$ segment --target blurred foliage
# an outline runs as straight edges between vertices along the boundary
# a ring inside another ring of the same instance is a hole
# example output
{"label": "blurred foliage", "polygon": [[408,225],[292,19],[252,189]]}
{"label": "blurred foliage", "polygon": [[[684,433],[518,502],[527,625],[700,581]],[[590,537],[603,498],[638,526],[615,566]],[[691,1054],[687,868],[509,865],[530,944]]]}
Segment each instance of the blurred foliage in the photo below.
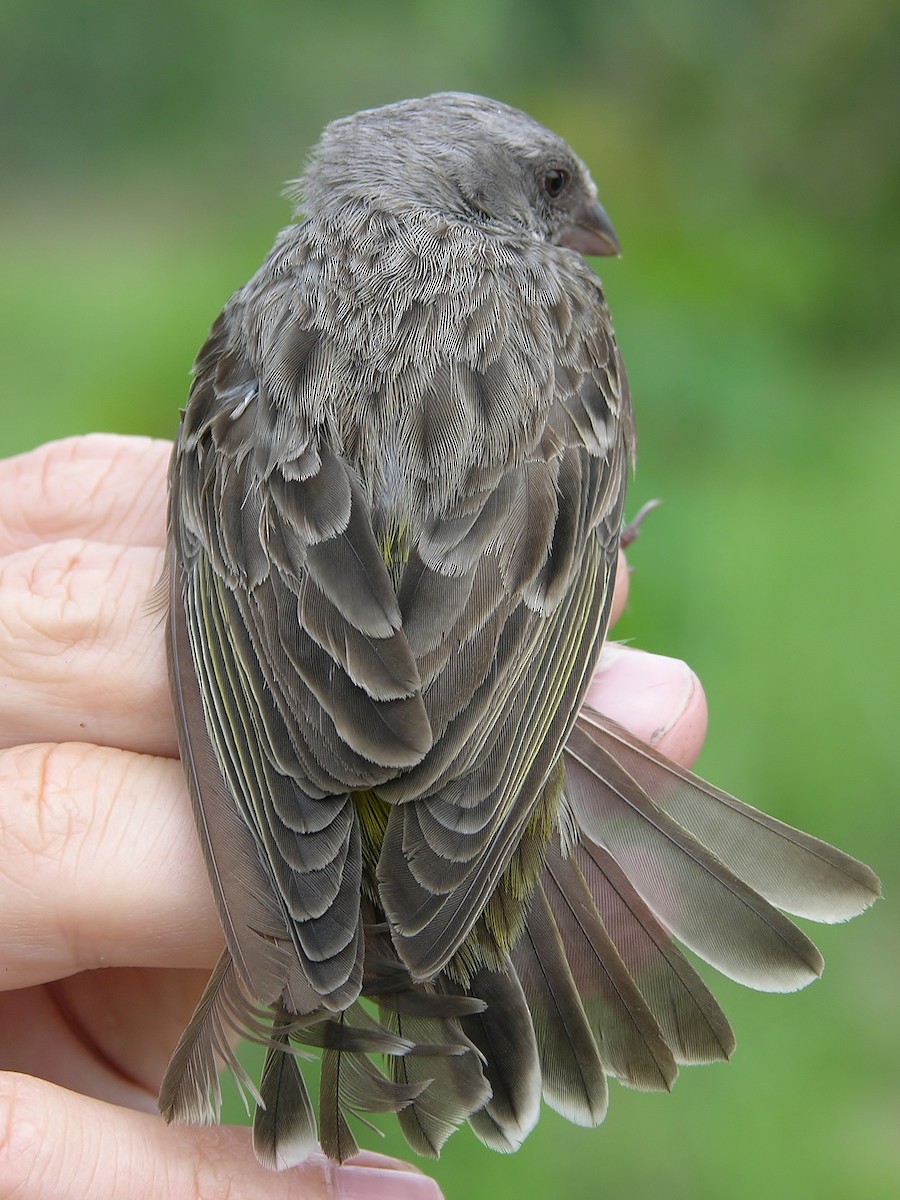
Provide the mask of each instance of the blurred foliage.
{"label": "blurred foliage", "polygon": [[[688,658],[704,678],[714,717],[701,769],[748,799],[861,855],[882,872],[890,899],[852,927],[816,935],[830,964],[824,981],[798,997],[757,997],[725,982],[716,987],[739,1032],[739,1053],[728,1067],[686,1071],[672,1098],[616,1091],[605,1129],[575,1130],[548,1112],[518,1156],[501,1159],[460,1133],[433,1170],[450,1196],[686,1197],[886,1198],[900,1188],[897,929],[890,897],[897,885],[898,543],[900,420],[897,343],[900,10],[894,0],[680,0],[556,0],[304,4],[229,0],[5,0],[0,17],[0,335],[2,451],[10,454],[52,437],[98,428],[172,436],[194,353],[227,294],[253,272],[289,212],[278,194],[326,120],[358,108],[449,87],[492,94],[524,108],[568,137],[591,166],[625,247],[625,259],[602,266],[638,409],[642,451],[631,507],[656,494],[666,501],[631,554],[636,571],[623,633],[648,648]],[[384,1149],[404,1153],[393,1133]]]}

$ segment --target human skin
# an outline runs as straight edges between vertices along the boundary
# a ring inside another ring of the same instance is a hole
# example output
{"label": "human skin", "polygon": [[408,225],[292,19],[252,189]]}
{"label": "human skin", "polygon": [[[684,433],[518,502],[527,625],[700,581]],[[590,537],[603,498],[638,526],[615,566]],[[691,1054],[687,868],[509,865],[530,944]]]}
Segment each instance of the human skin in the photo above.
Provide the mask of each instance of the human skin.
{"label": "human skin", "polygon": [[[120,1200],[267,1197],[426,1200],[440,1195],[434,1182],[406,1163],[367,1152],[340,1167],[318,1156],[286,1174],[269,1173],[254,1160],[248,1128],[166,1127],[156,1112],[156,1092],[172,1050],[221,949],[222,938],[179,764],[165,668],[163,572],[168,442],[95,434],[53,443],[0,464],[0,914],[0,1200]],[[686,766],[697,757],[707,726],[702,687],[685,663],[610,644],[587,694],[590,703]],[[614,620],[627,603],[628,572],[621,563],[613,611]]]}

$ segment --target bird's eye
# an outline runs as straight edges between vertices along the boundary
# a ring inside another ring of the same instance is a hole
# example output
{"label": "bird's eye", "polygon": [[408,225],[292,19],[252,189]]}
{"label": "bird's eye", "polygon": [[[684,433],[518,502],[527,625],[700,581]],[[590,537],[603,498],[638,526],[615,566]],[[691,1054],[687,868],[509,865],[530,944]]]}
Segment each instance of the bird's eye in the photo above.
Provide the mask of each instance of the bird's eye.
{"label": "bird's eye", "polygon": [[542,185],[546,195],[552,199],[558,198],[567,187],[571,178],[570,174],[567,170],[559,168],[553,168],[544,173],[542,181]]}

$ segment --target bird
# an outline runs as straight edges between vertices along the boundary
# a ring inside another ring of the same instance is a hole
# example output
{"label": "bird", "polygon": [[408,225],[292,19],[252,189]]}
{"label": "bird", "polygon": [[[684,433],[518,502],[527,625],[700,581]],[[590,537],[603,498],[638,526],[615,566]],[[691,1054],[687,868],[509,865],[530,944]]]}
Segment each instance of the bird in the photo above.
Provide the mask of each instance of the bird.
{"label": "bird", "polygon": [[[785,914],[843,922],[878,897],[879,880],[862,862],[719,791],[582,702],[607,632],[635,434],[631,397],[601,283],[587,257],[618,255],[620,245],[588,169],[566,142],[522,111],[477,95],[442,93],[360,112],[328,124],[291,194],[299,207],[256,274],[227,301],[197,357],[169,471],[167,650],[179,748],[226,946],[168,1067],[158,1102],[167,1121],[216,1121],[221,1107],[219,1068],[230,1068],[255,1111],[253,1137],[258,1160],[276,1170],[300,1163],[318,1147],[339,1162],[358,1152],[354,1120],[394,1112],[412,1149],[432,1157],[464,1122],[492,1150],[515,1151],[536,1123],[542,1101],[580,1126],[604,1120],[611,1077],[628,1088],[670,1090],[681,1065],[728,1059],[735,1042],[728,1020],[681,946],[747,987],[783,993],[805,986],[823,970],[818,948]],[[237,1032],[266,1047],[261,1080],[253,1081],[232,1047]],[[318,1120],[301,1063],[320,1056]]]}

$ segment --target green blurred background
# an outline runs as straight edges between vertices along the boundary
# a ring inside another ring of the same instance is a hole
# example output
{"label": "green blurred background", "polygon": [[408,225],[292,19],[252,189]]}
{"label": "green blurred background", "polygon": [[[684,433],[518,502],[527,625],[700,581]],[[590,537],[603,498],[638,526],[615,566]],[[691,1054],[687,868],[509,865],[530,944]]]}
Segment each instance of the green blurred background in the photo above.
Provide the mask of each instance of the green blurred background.
{"label": "green blurred background", "polygon": [[829,963],[824,981],[797,997],[756,996],[724,981],[716,989],[735,1025],[740,1047],[730,1066],[685,1071],[672,1097],[615,1090],[604,1129],[576,1130],[549,1113],[517,1156],[501,1159],[461,1132],[433,1170],[450,1197],[686,1197],[886,1197],[900,1193],[900,1049],[897,1006],[900,948],[892,903],[898,874],[898,509],[900,478],[897,331],[900,10],[889,0],[560,2],[547,0],[313,4],[231,0],[5,0],[0,17],[0,327],[2,452],[11,454],[56,436],[97,429],[173,435],[193,355],[226,296],[252,273],[289,213],[279,194],[326,120],[360,108],[448,87],[484,92],[525,108],[570,139],[592,168],[626,251],[602,269],[637,404],[642,450],[631,502],[664,498],[631,556],[636,569],[624,633],[645,647],[689,659],[705,681],[713,715],[702,771],[739,794],[869,860],[883,875],[890,898],[853,926],[816,935]]}

